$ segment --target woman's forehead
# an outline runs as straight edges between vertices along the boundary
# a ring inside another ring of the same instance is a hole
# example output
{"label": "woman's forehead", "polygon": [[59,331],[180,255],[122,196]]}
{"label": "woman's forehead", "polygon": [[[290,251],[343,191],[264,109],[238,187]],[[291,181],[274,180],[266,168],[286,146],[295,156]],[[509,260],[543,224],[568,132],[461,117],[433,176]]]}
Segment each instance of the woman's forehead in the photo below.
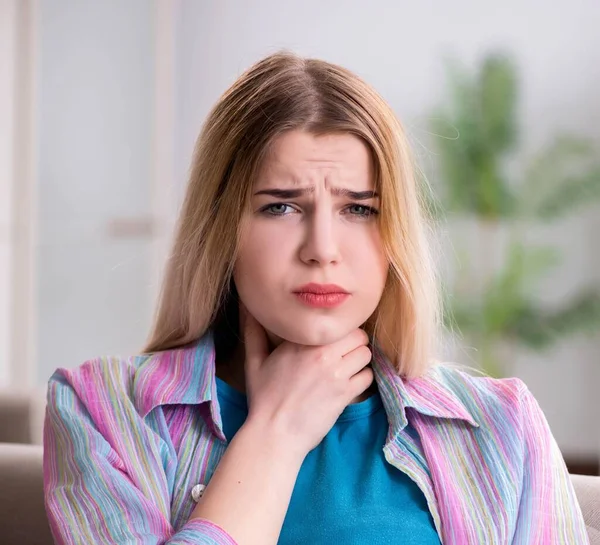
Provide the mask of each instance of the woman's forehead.
{"label": "woman's forehead", "polygon": [[330,190],[334,188],[355,190],[365,190],[373,187],[373,167],[370,153],[366,145],[358,137],[348,134],[337,134],[316,136],[306,132],[292,131],[281,136],[273,142],[260,170],[260,175],[256,181],[256,188],[262,188],[271,186],[313,188],[323,186]]}

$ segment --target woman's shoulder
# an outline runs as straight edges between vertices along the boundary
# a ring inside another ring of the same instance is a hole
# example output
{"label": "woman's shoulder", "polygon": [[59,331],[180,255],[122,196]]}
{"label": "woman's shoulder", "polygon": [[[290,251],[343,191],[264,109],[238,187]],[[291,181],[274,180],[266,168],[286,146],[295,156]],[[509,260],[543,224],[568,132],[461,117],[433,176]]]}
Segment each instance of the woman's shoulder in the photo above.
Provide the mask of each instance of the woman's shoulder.
{"label": "woman's shoulder", "polygon": [[453,363],[444,362],[438,364],[430,370],[426,379],[433,381],[437,386],[445,389],[473,415],[476,421],[500,418],[509,413],[513,418],[522,411],[523,400],[531,395],[527,386],[521,379],[515,377],[503,378],[495,378],[487,376],[476,370]]}
{"label": "woman's shoulder", "polygon": [[197,375],[202,375],[201,370],[197,369],[196,347],[185,346],[154,353],[144,353],[132,356],[102,356],[88,360],[74,368],[58,368],[48,381],[48,405],[64,405],[81,403],[90,410],[99,406],[111,406],[115,412],[134,412],[143,418],[154,407],[165,402],[187,398],[189,389],[199,382]]}
{"label": "woman's shoulder", "polygon": [[458,393],[464,390],[473,390],[484,394],[506,396],[512,397],[521,395],[527,388],[526,384],[520,379],[516,377],[495,378],[487,375],[480,370],[470,367],[451,362],[439,362],[431,370],[429,376],[444,384]]}
{"label": "woman's shoulder", "polygon": [[49,406],[61,405],[73,403],[81,403],[88,407],[109,402],[118,405],[133,403],[135,395],[135,386],[137,374],[151,356],[141,354],[132,356],[102,356],[91,358],[72,368],[59,367],[54,372],[48,382],[47,401]]}
{"label": "woman's shoulder", "polygon": [[104,385],[106,386],[110,385],[115,386],[128,384],[133,378],[137,370],[148,356],[139,355],[131,356],[100,356],[89,359],[78,365],[72,368],[58,367],[49,379],[50,384],[57,382],[62,383],[66,382],[72,385],[86,384],[91,387]]}

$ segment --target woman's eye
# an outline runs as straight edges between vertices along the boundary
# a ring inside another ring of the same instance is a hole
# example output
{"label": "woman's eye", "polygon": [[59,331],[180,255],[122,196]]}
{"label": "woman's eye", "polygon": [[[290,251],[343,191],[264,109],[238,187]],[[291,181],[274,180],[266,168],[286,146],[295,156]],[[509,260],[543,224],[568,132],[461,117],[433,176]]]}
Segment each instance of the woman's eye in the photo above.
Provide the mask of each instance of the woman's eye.
{"label": "woman's eye", "polygon": [[263,207],[262,211],[270,215],[277,216],[281,216],[286,215],[294,210],[292,207],[284,203],[274,203]]}
{"label": "woman's eye", "polygon": [[[290,205],[285,203],[273,203],[263,207],[260,212],[270,216],[286,216],[297,212],[297,209]],[[378,214],[378,210],[369,206],[357,204],[353,204],[348,206],[344,209],[343,213],[360,218],[369,218]]]}
{"label": "woman's eye", "polygon": [[378,214],[378,211],[374,208],[366,205],[352,204],[347,209],[351,215],[359,216],[364,217],[368,217]]}

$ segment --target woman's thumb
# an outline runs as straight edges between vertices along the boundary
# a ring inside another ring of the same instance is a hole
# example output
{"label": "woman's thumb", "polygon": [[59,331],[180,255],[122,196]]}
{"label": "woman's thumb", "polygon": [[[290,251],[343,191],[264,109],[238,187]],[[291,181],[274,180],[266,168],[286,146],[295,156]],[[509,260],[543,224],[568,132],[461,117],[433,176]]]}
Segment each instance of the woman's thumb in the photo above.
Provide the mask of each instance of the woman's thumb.
{"label": "woman's thumb", "polygon": [[245,351],[245,364],[247,368],[254,369],[261,365],[268,355],[268,342],[265,330],[240,301],[240,324],[243,336]]}

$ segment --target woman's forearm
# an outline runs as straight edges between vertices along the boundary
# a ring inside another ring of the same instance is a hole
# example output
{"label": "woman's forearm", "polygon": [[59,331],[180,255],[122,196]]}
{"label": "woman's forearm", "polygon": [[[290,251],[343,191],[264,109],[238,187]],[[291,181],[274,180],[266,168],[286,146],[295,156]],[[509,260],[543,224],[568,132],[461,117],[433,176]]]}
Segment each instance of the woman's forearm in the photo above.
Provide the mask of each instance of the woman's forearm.
{"label": "woman's forearm", "polygon": [[192,513],[190,519],[201,518],[209,520],[224,529],[241,545],[276,545],[299,470],[306,453],[297,450],[268,426],[257,423],[247,422],[240,429],[230,443],[200,501]]}

